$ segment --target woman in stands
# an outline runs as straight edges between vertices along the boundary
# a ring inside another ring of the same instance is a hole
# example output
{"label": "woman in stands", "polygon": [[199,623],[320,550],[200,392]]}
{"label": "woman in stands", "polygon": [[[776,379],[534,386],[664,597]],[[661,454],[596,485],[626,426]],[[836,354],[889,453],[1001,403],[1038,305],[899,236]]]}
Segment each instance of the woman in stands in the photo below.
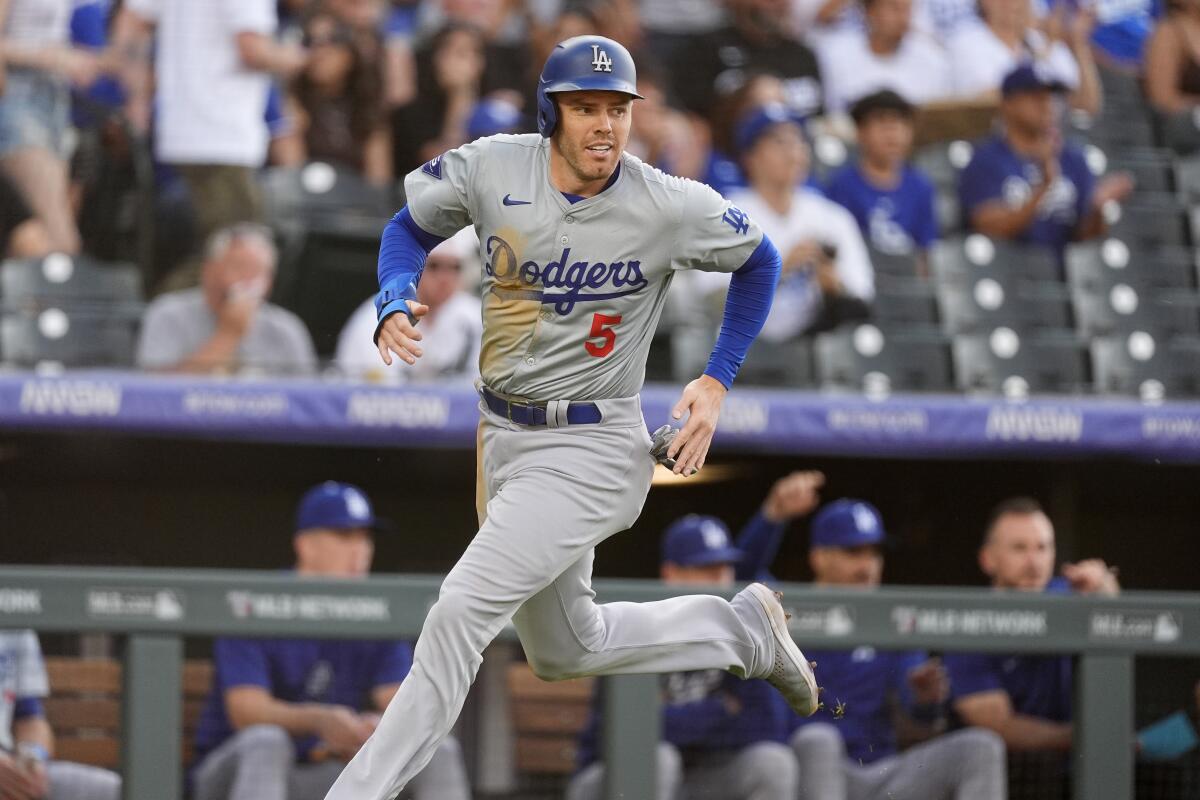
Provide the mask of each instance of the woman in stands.
{"label": "woman in stands", "polygon": [[1188,151],[1200,148],[1200,130],[1193,119],[1194,112],[1200,105],[1200,0],[1182,0],[1170,4],[1168,13],[1158,23],[1148,43],[1145,58],[1145,91],[1151,106],[1168,121],[1165,130],[1169,144],[1177,150]]}
{"label": "woman in stands", "polygon": [[305,42],[311,53],[307,66],[297,77],[292,88],[293,109],[301,132],[305,160],[320,160],[342,165],[359,172],[370,182],[383,185],[391,181],[393,175],[391,135],[384,112],[382,69],[379,59],[381,47],[366,48],[347,25],[329,13],[317,12],[305,22]]}

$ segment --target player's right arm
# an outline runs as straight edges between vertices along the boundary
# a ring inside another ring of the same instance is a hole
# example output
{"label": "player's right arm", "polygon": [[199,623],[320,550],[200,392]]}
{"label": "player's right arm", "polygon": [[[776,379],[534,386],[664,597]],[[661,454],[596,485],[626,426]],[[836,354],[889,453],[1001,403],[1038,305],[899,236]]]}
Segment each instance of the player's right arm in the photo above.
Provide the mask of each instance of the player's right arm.
{"label": "player's right arm", "polygon": [[427,254],[437,245],[474,221],[476,186],[485,168],[489,142],[485,139],[449,151],[409,173],[405,179],[406,204],[387,225],[382,237],[378,265],[380,292],[376,299],[378,322],[374,337],[382,359],[390,367],[393,353],[410,365],[422,354],[417,321],[429,310],[417,301],[417,289]]}
{"label": "player's right arm", "polygon": [[954,710],[965,724],[993,730],[1001,736],[1009,750],[1070,750],[1072,745],[1072,729],[1070,724],[1048,720],[1016,712],[1013,708],[1008,693],[999,689],[962,696],[955,701]]}

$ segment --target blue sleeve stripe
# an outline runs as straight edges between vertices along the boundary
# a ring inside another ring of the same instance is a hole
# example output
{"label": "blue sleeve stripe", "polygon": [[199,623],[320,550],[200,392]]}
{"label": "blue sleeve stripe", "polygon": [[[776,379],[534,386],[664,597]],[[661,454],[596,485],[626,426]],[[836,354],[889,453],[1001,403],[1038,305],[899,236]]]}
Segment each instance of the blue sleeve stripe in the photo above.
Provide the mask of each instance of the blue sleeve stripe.
{"label": "blue sleeve stripe", "polygon": [[39,718],[44,716],[43,707],[40,699],[36,697],[24,697],[16,700],[13,706],[13,711],[12,715],[14,720],[18,720],[28,718]]}
{"label": "blue sleeve stripe", "polygon": [[721,382],[726,388],[730,387],[754,339],[761,330],[769,311],[781,268],[781,256],[765,234],[761,242],[745,263],[732,274],[726,301],[722,325],[705,373]]}
{"label": "blue sleeve stripe", "polygon": [[377,272],[381,290],[375,301],[379,322],[392,314],[409,310],[405,301],[416,299],[416,291],[428,253],[446,239],[424,231],[415,221],[405,206],[389,222],[382,235]]}

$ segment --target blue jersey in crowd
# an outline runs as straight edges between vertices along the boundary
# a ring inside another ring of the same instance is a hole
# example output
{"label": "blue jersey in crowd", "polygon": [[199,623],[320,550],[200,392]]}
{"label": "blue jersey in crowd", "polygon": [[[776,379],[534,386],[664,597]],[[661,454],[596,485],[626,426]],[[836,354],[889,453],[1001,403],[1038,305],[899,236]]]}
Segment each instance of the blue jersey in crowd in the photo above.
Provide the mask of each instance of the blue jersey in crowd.
{"label": "blue jersey in crowd", "polygon": [[[743,680],[723,670],[714,669],[666,674],[662,678],[662,740],[676,746],[687,761],[688,756],[717,751],[735,751],[761,741],[785,741],[792,712],[782,703],[778,692],[765,681],[758,679]],[[588,723],[580,739],[578,765],[581,769],[599,758],[601,715],[603,688],[596,690]]]}
{"label": "blue jersey in crowd", "polygon": [[880,188],[870,183],[856,163],[842,168],[831,177],[826,192],[827,196],[850,211],[858,223],[864,238],[870,247],[884,253],[900,255],[912,253],[915,249],[928,249],[938,237],[934,186],[926,176],[914,168],[905,165],[898,184],[892,188]]}
{"label": "blue jersey in crowd", "polygon": [[[1011,208],[1019,207],[1032,195],[1032,186],[1041,182],[1041,170],[1036,160],[1015,153],[1002,135],[996,135],[979,144],[971,161],[961,174],[959,186],[963,217],[968,227],[974,210],[989,202],[1001,201]],[[1044,245],[1053,249],[1061,258],[1076,229],[1089,210],[1094,186],[1094,179],[1080,150],[1068,143],[1063,148],[1059,158],[1061,175],[1042,200],[1033,223],[1017,239],[1021,242]]]}
{"label": "blue jersey in crowd", "polygon": [[[377,711],[370,698],[371,691],[379,687],[400,683],[407,675],[412,665],[412,649],[408,643],[380,641],[245,639],[216,639],[214,647],[215,676],[213,689],[208,698],[197,728],[195,746],[197,761],[233,735],[234,730],[226,714],[224,695],[227,690],[241,686],[260,686],[278,700],[293,703],[317,703],[339,705],[361,710]],[[296,739],[297,757],[303,761],[317,743],[315,735]]]}
{"label": "blue jersey in crowd", "polygon": [[[1013,710],[1017,713],[1059,722],[1070,722],[1072,714],[1073,676],[1072,658],[1065,656],[1019,656],[1002,654],[966,653],[948,653],[943,657],[951,685],[952,701],[964,696],[987,691],[1002,690],[1010,696]],[[1044,591],[1053,594],[1069,594],[1069,586],[1063,578],[1055,578]]]}

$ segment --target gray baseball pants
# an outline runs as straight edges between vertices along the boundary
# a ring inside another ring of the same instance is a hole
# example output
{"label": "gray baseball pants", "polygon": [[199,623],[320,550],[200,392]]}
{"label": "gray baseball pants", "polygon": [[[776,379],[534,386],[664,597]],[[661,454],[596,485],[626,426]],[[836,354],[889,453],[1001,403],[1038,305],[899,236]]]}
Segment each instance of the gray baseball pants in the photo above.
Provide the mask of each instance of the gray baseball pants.
{"label": "gray baseball pants", "polygon": [[92,766],[63,761],[52,761],[46,766],[50,789],[46,800],[120,800],[122,783],[120,776],[112,771]]}
{"label": "gray baseball pants", "polygon": [[[292,737],[283,728],[273,725],[253,725],[240,731],[209,754],[197,768],[194,778],[194,800],[321,800],[345,765],[335,760],[307,764],[297,763]],[[470,800],[471,794],[459,745],[454,738],[446,738],[427,766],[412,782],[406,795],[414,800]]]}
{"label": "gray baseball pants", "polygon": [[[587,675],[666,672],[718,668],[749,676],[764,675],[773,664],[774,646],[763,610],[752,600],[693,595],[651,603],[596,603],[590,584],[594,546],[634,524],[648,492],[653,465],[649,438],[637,397],[600,401],[602,423],[531,428],[514,424],[481,407],[480,444],[481,498],[486,498],[485,521],[443,584],[416,645],[413,668],[393,698],[373,736],[347,766],[327,796],[327,800],[390,800],[420,772],[455,722],[487,647],[509,620],[513,620],[533,671],[547,681]],[[554,402],[546,414],[553,423],[565,416],[565,404]]]}
{"label": "gray baseball pants", "polygon": [[[677,748],[665,742],[659,744],[657,755],[657,793],[652,800],[796,800],[799,783],[799,768],[793,751],[784,744],[763,741],[732,752],[714,753],[684,767],[683,760]],[[600,800],[603,794],[605,770],[602,763],[596,761],[572,778],[565,800]]]}
{"label": "gray baseball pants", "polygon": [[1006,751],[1002,739],[992,731],[976,728],[964,729],[934,738],[892,756],[862,766],[847,757],[844,742],[835,725],[816,722],[799,728],[791,739],[800,767],[800,800],[1005,800],[1007,793]]}

